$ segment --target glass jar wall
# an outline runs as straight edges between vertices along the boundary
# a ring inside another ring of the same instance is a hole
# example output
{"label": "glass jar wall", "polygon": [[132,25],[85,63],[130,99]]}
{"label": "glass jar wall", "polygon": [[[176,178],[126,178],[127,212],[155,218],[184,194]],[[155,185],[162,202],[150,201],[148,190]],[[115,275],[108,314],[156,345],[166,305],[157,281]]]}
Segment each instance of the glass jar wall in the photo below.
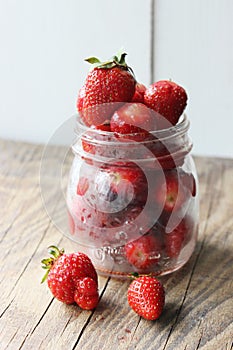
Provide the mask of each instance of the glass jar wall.
{"label": "glass jar wall", "polygon": [[103,275],[124,278],[135,272],[162,275],[175,271],[186,263],[190,257],[194,249],[197,237],[198,225],[198,181],[194,162],[191,155],[192,143],[188,135],[189,122],[185,115],[178,124],[163,130],[151,132],[146,135],[139,134],[121,135],[106,131],[98,130],[86,127],[77,115],[76,138],[72,148],[74,155],[73,163],[71,168],[67,190],[67,203],[69,223],[69,237],[77,243],[78,249],[89,256],[99,273]]}

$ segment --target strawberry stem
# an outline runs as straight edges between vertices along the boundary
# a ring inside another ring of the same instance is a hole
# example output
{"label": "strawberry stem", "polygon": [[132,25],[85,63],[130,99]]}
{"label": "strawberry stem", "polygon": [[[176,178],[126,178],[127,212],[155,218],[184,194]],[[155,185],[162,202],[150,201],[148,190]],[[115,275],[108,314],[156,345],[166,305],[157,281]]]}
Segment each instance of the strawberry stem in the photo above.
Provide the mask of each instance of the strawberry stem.
{"label": "strawberry stem", "polygon": [[143,276],[154,277],[156,277],[152,274],[154,273],[148,273],[142,274],[144,273],[140,274],[137,272],[133,272],[131,273],[127,276],[134,280],[135,279],[136,279]]}
{"label": "strawberry stem", "polygon": [[133,280],[139,277],[140,276],[137,272],[133,272],[128,275],[132,280],[133,278]]}
{"label": "strawberry stem", "polygon": [[57,247],[53,245],[52,245],[48,247],[48,251],[50,255],[52,255],[51,257],[43,259],[41,261],[42,266],[41,267],[46,270],[46,272],[41,281],[42,284],[45,280],[46,280],[48,275],[51,268],[54,264],[57,259],[62,255],[64,254],[64,248],[60,249]]}
{"label": "strawberry stem", "polygon": [[87,62],[91,64],[92,64],[92,68],[110,69],[116,67],[118,67],[124,70],[126,70],[128,71],[135,77],[134,73],[131,67],[128,66],[125,60],[125,58],[127,55],[127,53],[126,53],[121,50],[119,52],[110,59],[106,61],[102,62],[97,58],[95,57],[90,57],[84,60]]}

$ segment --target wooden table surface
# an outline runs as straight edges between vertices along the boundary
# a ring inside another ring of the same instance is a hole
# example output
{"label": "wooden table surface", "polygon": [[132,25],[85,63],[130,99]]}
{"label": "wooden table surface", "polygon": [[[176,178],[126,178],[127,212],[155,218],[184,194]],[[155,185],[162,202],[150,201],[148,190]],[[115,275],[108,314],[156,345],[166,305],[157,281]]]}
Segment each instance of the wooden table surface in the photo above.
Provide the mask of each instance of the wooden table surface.
{"label": "wooden table surface", "polygon": [[[99,288],[101,299],[97,309],[93,311],[84,311],[74,305],[67,306],[53,298],[46,284],[40,284],[43,273],[40,264],[41,259],[47,256],[47,247],[51,244],[57,244],[65,248],[67,252],[75,250],[74,245],[58,230],[64,223],[64,197],[60,193],[65,183],[57,181],[57,164],[63,162],[62,171],[64,180],[70,166],[71,156],[63,146],[47,147],[44,153],[44,146],[18,142],[0,140],[0,200],[1,206],[0,225],[1,277],[0,291],[1,295],[0,310],[0,348],[9,350],[18,349],[52,349],[57,350],[86,349],[90,350],[117,349],[189,350],[193,349],[232,350],[233,320],[233,159],[207,158],[195,157],[200,183],[200,226],[197,246],[189,262],[180,270],[170,275],[161,278],[166,291],[166,305],[161,317],[155,321],[147,321],[141,318],[128,307],[126,295],[129,282],[99,276]],[[48,208],[46,212],[43,200]]]}

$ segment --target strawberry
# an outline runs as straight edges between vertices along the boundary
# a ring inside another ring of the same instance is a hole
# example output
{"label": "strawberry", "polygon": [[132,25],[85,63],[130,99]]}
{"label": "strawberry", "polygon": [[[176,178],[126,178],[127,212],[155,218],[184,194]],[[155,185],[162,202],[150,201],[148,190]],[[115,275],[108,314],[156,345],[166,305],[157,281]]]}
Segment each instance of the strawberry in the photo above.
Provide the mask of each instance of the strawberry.
{"label": "strawberry", "polygon": [[153,115],[148,107],[141,103],[127,103],[124,105],[114,113],[111,119],[111,130],[116,133],[125,134],[142,133],[142,140],[148,135],[148,131],[154,130],[156,128],[155,121]]}
{"label": "strawberry", "polygon": [[109,132],[111,132],[110,122],[109,121],[105,121],[105,122],[99,125],[94,126],[93,129],[104,131]]}
{"label": "strawberry", "polygon": [[[42,281],[43,282],[47,279],[48,286],[55,298],[67,304],[71,304],[75,302],[81,307],[89,310],[95,308],[98,303],[98,283],[96,270],[88,256],[81,252],[68,254],[64,254],[64,249],[60,250],[55,246],[50,246],[49,251],[52,257],[42,260],[42,267],[47,270],[47,271]],[[79,304],[80,299],[83,301]]]}
{"label": "strawberry", "polygon": [[133,95],[132,102],[135,102],[144,103],[144,96],[146,89],[145,85],[138,83],[136,83],[134,97]]}
{"label": "strawberry", "polygon": [[85,195],[85,194],[89,187],[89,182],[87,178],[85,177],[80,177],[79,182],[78,180],[77,190],[77,194],[81,196]]}
{"label": "strawberry", "polygon": [[141,202],[145,202],[147,195],[147,181],[144,172],[136,164],[128,162],[128,164],[122,162],[122,164],[109,166],[100,170],[95,178],[97,191],[99,195],[99,198],[103,198],[108,201],[111,201],[117,199],[122,201],[120,202],[128,203],[132,200],[136,201],[137,203]]}
{"label": "strawberry", "polygon": [[126,244],[124,248],[126,257],[129,263],[141,270],[145,270],[156,264],[159,260],[162,247],[161,241],[160,241],[159,237],[150,235],[146,235]]}
{"label": "strawberry", "polygon": [[79,91],[77,102],[77,108],[84,123],[88,126],[95,125],[99,125],[110,119],[110,118],[114,111],[116,109],[125,102],[130,102],[134,94],[136,81],[133,75],[130,67],[126,64],[125,59],[126,53],[120,53],[108,61],[104,62],[100,62],[100,60],[94,57],[85,60],[93,65],[94,67],[88,74],[83,87]]}
{"label": "strawberry", "polygon": [[163,117],[166,118],[173,126],[177,123],[179,118],[183,112],[186,106],[187,102],[187,96],[186,92],[184,88],[171,81],[163,80],[157,82],[150,85],[146,90],[144,96],[144,103],[150,108],[161,115],[160,119],[163,124]]}
{"label": "strawberry", "polygon": [[92,154],[96,154],[105,155],[106,149],[106,147],[102,144],[107,138],[107,133],[111,131],[110,127],[110,123],[106,121],[102,124],[96,126],[92,126],[89,131],[82,135],[82,147],[85,152]]}
{"label": "strawberry", "polygon": [[[193,223],[185,217],[178,224],[171,232],[165,232],[164,237],[165,249],[166,255],[170,258],[177,258],[180,253],[181,250],[185,243],[187,243],[190,237],[193,227]],[[168,227],[166,230],[168,231]]]}
{"label": "strawberry", "polygon": [[160,281],[155,278],[146,275],[144,276],[140,276],[132,281],[128,289],[127,298],[128,298],[128,302],[131,308],[140,316],[148,320],[156,320],[161,314],[164,306],[165,300],[165,293],[164,288]]}
{"label": "strawberry", "polygon": [[164,172],[165,178],[164,176],[158,177],[156,183],[154,193],[154,197],[157,202],[164,206],[164,211],[169,213],[174,210],[179,211],[182,207],[190,197],[190,190],[186,186],[186,178],[188,175],[180,169],[179,171],[174,169]]}
{"label": "strawberry", "polygon": [[85,277],[83,278],[78,280],[76,286],[74,297],[75,302],[83,309],[90,310],[95,308],[98,304],[99,299],[97,283],[91,278],[89,277]]}

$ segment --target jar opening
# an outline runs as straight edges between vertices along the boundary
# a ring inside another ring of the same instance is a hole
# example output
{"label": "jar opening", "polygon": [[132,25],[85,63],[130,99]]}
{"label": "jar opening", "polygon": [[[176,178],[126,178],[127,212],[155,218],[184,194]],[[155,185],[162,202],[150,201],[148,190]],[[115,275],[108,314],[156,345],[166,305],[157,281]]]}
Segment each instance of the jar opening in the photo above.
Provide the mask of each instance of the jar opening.
{"label": "jar opening", "polygon": [[[95,127],[90,127],[84,124],[79,114],[76,114],[76,120],[75,133],[78,137],[81,134],[91,133],[91,135],[102,135],[103,139],[97,141],[100,142],[104,142],[105,138],[108,142],[111,140],[115,141],[124,138],[126,143],[127,138],[131,144],[132,139],[133,141],[137,135],[141,135],[144,133],[137,133],[123,134],[115,133],[111,131],[107,131],[94,128]],[[174,137],[187,132],[190,126],[190,123],[188,119],[186,114],[183,114],[180,118],[177,124],[164,129],[154,130],[148,131],[155,139],[159,139],[161,141],[170,137]],[[138,143],[137,137],[136,140]],[[148,141],[150,140],[145,140]]]}
{"label": "jar opening", "polygon": [[81,155],[82,158],[86,160],[94,160],[97,162],[103,162],[111,160],[129,160],[139,162],[144,165],[148,162],[159,163],[164,168],[173,168],[182,162],[184,158],[192,149],[192,143],[188,135],[188,131],[190,123],[186,115],[184,113],[177,125],[165,129],[152,131],[145,134],[141,133],[133,134],[119,134],[112,132],[99,130],[85,125],[82,121],[81,117],[77,114],[75,132],[77,136],[72,148],[74,153]]}

